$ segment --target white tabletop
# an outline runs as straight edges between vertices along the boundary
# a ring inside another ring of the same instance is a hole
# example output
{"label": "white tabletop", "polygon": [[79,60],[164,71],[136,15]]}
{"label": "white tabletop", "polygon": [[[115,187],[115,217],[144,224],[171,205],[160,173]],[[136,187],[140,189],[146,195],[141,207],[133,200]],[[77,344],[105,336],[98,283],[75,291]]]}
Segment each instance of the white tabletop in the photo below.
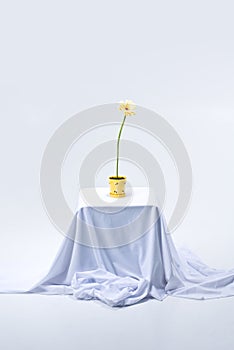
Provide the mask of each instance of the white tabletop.
{"label": "white tabletop", "polygon": [[158,206],[158,202],[156,198],[156,192],[154,188],[144,187],[131,187],[126,189],[126,196],[124,197],[116,198],[110,197],[109,192],[109,187],[97,187],[95,188],[86,188],[80,189],[79,196],[78,209],[85,207],[101,207],[108,206],[106,207],[119,206]]}

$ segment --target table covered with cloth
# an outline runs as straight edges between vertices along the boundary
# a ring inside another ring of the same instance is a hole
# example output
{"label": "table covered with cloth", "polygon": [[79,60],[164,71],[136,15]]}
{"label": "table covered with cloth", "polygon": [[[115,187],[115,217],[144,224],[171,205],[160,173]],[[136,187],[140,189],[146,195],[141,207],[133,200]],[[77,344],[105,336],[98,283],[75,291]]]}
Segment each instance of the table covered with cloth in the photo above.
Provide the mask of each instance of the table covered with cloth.
{"label": "table covered with cloth", "polygon": [[[207,266],[200,258],[187,248],[176,248],[172,235],[168,232],[163,215],[158,206],[153,201],[149,201],[146,205],[142,205],[145,194],[144,188],[135,189],[131,203],[120,205],[121,201],[115,199],[115,205],[95,206],[90,206],[81,198],[77,211],[74,216],[69,228],[55,259],[46,276],[28,290],[18,291],[19,293],[64,294],[72,295],[76,298],[85,300],[94,299],[99,300],[111,306],[125,306],[130,305],[153,298],[161,301],[169,296],[197,299],[207,299],[234,296],[234,269],[218,269]],[[17,293],[17,290],[0,290],[0,293]]]}

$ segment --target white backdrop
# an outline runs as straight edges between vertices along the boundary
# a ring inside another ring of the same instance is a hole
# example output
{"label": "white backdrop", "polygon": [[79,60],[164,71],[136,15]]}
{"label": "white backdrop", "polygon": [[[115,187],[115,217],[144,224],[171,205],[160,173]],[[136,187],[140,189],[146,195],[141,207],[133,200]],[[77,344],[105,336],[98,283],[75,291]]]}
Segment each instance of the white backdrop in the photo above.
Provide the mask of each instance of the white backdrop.
{"label": "white backdrop", "polygon": [[[26,274],[31,271],[43,275],[52,261],[63,238],[52,225],[44,210],[40,194],[39,172],[42,155],[48,141],[56,129],[67,119],[81,110],[100,104],[115,102],[127,98],[164,116],[180,135],[188,151],[193,166],[193,195],[191,204],[185,219],[174,235],[175,243],[187,245],[198,254],[210,265],[216,267],[234,267],[233,245],[234,241],[233,203],[234,191],[233,179],[234,175],[234,48],[233,33],[234,29],[233,14],[234,6],[231,1],[152,1],[71,1],[18,1],[12,0],[1,4],[0,19],[1,54],[0,77],[0,105],[1,125],[0,132],[1,176],[0,265],[0,275],[3,269],[24,268]],[[64,193],[71,207],[75,210],[77,193],[74,161],[77,153],[71,153],[64,165],[63,174]],[[171,165],[166,163],[169,196],[178,184]],[[131,134],[130,129],[125,128],[125,138]],[[32,266],[30,262],[34,257],[38,261]],[[86,140],[95,144],[96,138]],[[167,216],[171,209],[169,204]]]}

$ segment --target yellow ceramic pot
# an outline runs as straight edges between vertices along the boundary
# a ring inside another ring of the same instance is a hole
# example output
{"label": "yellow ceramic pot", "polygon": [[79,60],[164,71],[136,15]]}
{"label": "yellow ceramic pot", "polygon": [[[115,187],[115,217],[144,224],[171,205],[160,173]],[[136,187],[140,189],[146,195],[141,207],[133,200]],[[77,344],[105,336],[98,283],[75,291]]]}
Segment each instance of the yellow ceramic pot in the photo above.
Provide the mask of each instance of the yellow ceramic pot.
{"label": "yellow ceramic pot", "polygon": [[125,192],[126,176],[119,176],[118,178],[115,176],[110,176],[109,178],[110,192],[110,196],[116,198],[123,197],[125,196]]}

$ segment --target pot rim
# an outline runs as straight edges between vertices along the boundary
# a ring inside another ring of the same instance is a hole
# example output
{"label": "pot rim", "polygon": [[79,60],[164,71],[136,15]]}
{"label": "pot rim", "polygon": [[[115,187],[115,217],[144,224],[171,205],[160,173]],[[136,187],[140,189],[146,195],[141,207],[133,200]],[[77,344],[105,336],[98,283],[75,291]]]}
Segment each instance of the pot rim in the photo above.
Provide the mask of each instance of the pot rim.
{"label": "pot rim", "polygon": [[109,176],[109,180],[126,180],[127,177],[125,176],[117,176],[119,177],[113,176]]}

